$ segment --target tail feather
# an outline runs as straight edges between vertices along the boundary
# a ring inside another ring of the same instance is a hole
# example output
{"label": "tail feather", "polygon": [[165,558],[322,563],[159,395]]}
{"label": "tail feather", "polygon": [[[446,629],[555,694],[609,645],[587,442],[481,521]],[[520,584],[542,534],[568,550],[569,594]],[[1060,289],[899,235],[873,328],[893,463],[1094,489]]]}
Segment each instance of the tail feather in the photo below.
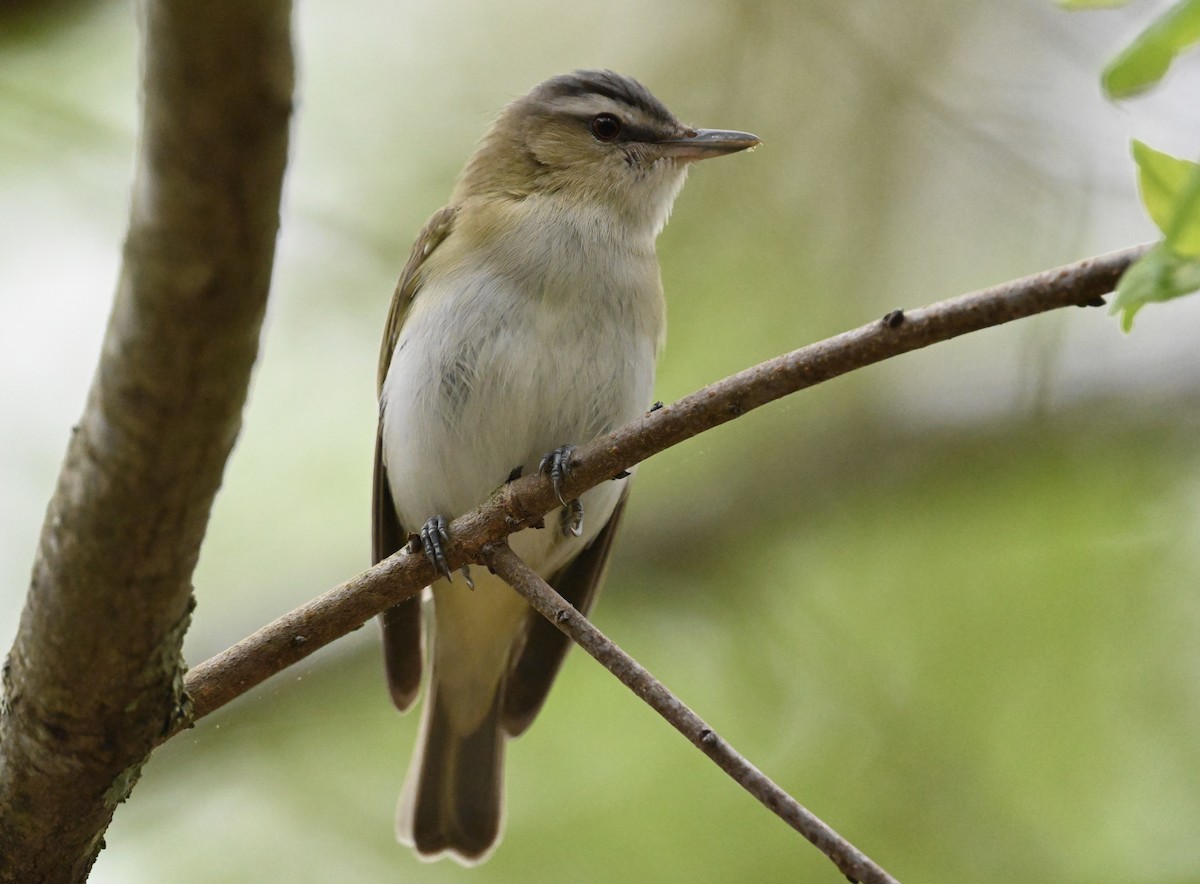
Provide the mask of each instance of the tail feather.
{"label": "tail feather", "polygon": [[444,704],[439,698],[435,677],[426,702],[420,740],[402,792],[397,819],[397,839],[415,849],[422,859],[433,860],[446,853],[464,865],[475,865],[484,861],[498,843],[502,827],[502,791],[504,738],[500,724],[501,691],[497,691],[490,710],[473,732],[464,735],[456,731]]}

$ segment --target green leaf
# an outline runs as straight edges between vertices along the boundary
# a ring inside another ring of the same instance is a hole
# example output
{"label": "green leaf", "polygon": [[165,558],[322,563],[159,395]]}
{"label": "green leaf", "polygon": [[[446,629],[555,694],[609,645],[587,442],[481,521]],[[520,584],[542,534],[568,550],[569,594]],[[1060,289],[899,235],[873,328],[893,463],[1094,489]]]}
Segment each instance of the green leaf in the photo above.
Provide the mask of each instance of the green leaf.
{"label": "green leaf", "polygon": [[1180,0],[1138,36],[1105,70],[1102,77],[1103,86],[1109,97],[1115,99],[1126,98],[1151,88],[1164,76],[1176,56],[1200,39],[1200,0]]}
{"label": "green leaf", "polygon": [[1138,180],[1143,202],[1151,218],[1164,234],[1169,247],[1182,257],[1200,257],[1200,164],[1177,158],[1155,150],[1135,139],[1132,145],[1132,153],[1139,170]]}
{"label": "green leaf", "polygon": [[1095,9],[1112,8],[1118,7],[1126,4],[1130,0],[1058,0],[1058,5],[1062,8],[1068,11],[1083,11]]}
{"label": "green leaf", "polygon": [[1115,300],[1110,308],[1110,314],[1121,314],[1122,329],[1127,332],[1131,330],[1135,314],[1147,303],[1166,301],[1200,290],[1200,258],[1180,256],[1170,249],[1166,243],[1160,243],[1127,270],[1118,283]]}

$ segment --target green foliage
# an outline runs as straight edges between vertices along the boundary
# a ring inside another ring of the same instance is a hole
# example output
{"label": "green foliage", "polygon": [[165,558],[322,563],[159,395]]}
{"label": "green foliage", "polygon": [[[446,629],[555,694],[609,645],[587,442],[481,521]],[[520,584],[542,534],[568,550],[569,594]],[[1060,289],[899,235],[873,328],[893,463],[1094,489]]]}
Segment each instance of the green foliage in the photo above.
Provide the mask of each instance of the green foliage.
{"label": "green foliage", "polygon": [[1114,314],[1121,313],[1122,328],[1127,331],[1131,330],[1134,317],[1140,308],[1150,302],[1170,300],[1200,290],[1200,261],[1179,256],[1164,243],[1160,243],[1125,272],[1118,285],[1117,295],[1110,312]]}
{"label": "green foliage", "polygon": [[1133,154],[1139,170],[1139,183],[1144,206],[1166,238],[1125,273],[1120,281],[1111,312],[1120,314],[1123,329],[1130,330],[1135,315],[1146,303],[1169,300],[1197,291],[1200,287],[1200,165],[1154,150],[1136,139],[1133,144]]}
{"label": "green foliage", "polygon": [[1200,258],[1200,164],[1170,156],[1135,140],[1131,149],[1139,170],[1139,184],[1143,201],[1150,216],[1163,233],[1170,248],[1181,256],[1192,258]]}
{"label": "green foliage", "polygon": [[[1111,314],[1120,314],[1123,330],[1130,331],[1136,313],[1148,302],[1169,300],[1200,290],[1200,165],[1156,151],[1135,139],[1132,150],[1138,169],[1139,187],[1146,210],[1166,238],[1126,271],[1119,283]],[[1200,0],[1180,0],[1150,25],[1107,66],[1101,77],[1106,94],[1113,100],[1132,97],[1157,85],[1178,55],[1200,40]],[[1121,0],[1061,0],[1060,5],[1068,9],[1088,9],[1120,5]]]}
{"label": "green foliage", "polygon": [[1103,72],[1102,81],[1106,93],[1113,99],[1127,98],[1151,88],[1161,80],[1176,57],[1200,39],[1200,0],[1181,0],[1142,32]]}

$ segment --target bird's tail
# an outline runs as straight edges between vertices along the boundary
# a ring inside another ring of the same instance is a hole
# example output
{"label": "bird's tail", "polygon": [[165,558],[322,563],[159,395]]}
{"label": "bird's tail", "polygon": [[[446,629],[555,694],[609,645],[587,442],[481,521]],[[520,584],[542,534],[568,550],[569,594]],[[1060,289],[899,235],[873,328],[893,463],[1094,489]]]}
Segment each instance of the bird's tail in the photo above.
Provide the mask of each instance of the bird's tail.
{"label": "bird's tail", "polygon": [[435,670],[426,702],[419,741],[402,791],[398,809],[396,834],[399,841],[413,848],[423,860],[435,860],[446,853],[465,866],[483,862],[497,845],[502,830],[503,760],[505,738],[500,726],[501,690],[495,692],[490,710],[470,733],[459,733],[439,692]]}

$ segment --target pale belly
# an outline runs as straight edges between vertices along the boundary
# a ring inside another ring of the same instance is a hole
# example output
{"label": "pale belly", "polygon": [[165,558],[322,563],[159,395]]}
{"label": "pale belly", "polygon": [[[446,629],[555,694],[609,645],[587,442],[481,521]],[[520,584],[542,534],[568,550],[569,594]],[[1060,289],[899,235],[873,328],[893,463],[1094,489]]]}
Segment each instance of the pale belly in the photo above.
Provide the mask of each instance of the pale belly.
{"label": "pale belly", "polygon": [[[415,531],[433,515],[457,516],[479,505],[518,468],[532,474],[545,453],[564,444],[578,445],[635,418],[647,408],[652,392],[656,336],[622,327],[621,316],[581,310],[564,301],[556,304],[519,297],[481,275],[456,279],[453,294],[432,289],[421,294],[402,331],[383,388],[383,455],[400,520],[406,530]],[[547,529],[524,531],[510,538],[515,551],[539,572],[550,575],[576,555],[606,523],[620,496],[624,482],[606,482],[582,496],[585,512],[583,536],[564,537],[558,526],[561,510],[547,516]]]}

